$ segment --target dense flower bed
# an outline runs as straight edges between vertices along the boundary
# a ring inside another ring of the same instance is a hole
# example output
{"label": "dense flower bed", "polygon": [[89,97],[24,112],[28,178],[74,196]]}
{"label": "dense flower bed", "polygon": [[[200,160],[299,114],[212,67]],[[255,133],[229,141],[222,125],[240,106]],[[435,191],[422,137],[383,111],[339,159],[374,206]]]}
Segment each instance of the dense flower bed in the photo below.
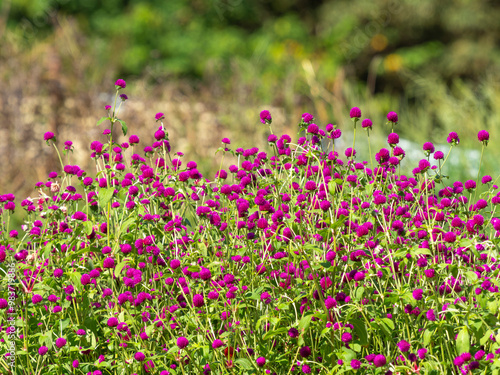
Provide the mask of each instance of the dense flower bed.
{"label": "dense flower bed", "polygon": [[[45,141],[57,151],[63,171],[50,173],[48,180],[37,184],[40,196],[22,201],[21,206],[27,213],[22,230],[9,229],[9,217],[16,208],[14,194],[2,195],[1,279],[0,306],[2,373],[16,370],[25,374],[309,374],[367,373],[372,374],[498,374],[499,356],[498,240],[500,220],[494,217],[500,196],[490,176],[449,184],[441,171],[452,150],[460,141],[457,133],[450,133],[448,156],[428,142],[423,145],[423,156],[410,177],[399,173],[406,152],[399,145],[397,113],[387,114],[388,148],[380,149],[369,162],[356,161],[355,138],[358,124],[369,133],[373,125],[356,107],[350,111],[354,130],[353,146],[340,156],[333,142],[342,132],[330,123],[322,130],[308,112],[301,117],[296,144],[289,135],[273,135],[269,111],[260,112],[260,121],[270,129],[268,153],[255,148],[231,150],[231,141],[225,137],[217,154],[235,161],[227,170],[220,169],[211,181],[199,172],[195,161],[183,161],[181,152],[172,152],[163,112],[155,115],[158,126],[152,145],[139,149],[140,139],[132,134],[128,143],[114,143],[112,128],[119,124],[126,135],[127,125],[116,116],[127,96],[120,93],[127,83],[117,80],[115,104],[97,124],[109,123],[105,142],[95,141],[90,146],[97,173],[88,173],[69,162],[73,143],[65,142],[63,157],[59,154],[55,134],[45,133]],[[477,135],[484,151],[489,135],[484,129]],[[14,352],[10,342],[17,335]]]}

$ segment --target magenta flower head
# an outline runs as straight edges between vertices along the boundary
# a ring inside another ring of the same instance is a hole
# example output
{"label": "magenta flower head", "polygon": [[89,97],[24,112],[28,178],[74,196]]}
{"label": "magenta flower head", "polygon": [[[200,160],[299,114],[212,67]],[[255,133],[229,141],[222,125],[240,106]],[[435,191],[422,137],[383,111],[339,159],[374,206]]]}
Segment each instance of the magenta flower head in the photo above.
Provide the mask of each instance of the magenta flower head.
{"label": "magenta flower head", "polygon": [[224,344],[220,339],[219,339],[217,339],[213,341],[212,346],[215,349],[219,348],[225,345]]}
{"label": "magenta flower head", "polygon": [[304,358],[305,358],[311,355],[311,350],[309,346],[304,346],[299,349],[299,354]]}
{"label": "magenta flower head", "polygon": [[200,294],[195,294],[193,297],[193,306],[198,307],[202,307],[204,304],[204,299],[202,295]]}
{"label": "magenta flower head", "polygon": [[393,145],[395,145],[399,143],[399,137],[397,133],[390,133],[388,136],[388,144]]}
{"label": "magenta flower head", "polygon": [[136,135],[131,135],[129,138],[129,143],[132,145],[140,143],[138,142],[140,141],[138,136]]}
{"label": "magenta flower head", "polygon": [[361,363],[360,361],[356,359],[352,359],[350,364],[353,369],[359,369],[361,367]]}
{"label": "magenta flower head", "polygon": [[49,140],[53,140],[55,143],[56,138],[54,134],[55,133],[50,132],[46,132],[44,135],[44,139],[47,143]]}
{"label": "magenta flower head", "polygon": [[295,327],[294,329],[293,327],[289,329],[288,334],[291,338],[297,338],[299,336],[299,332]]}
{"label": "magenta flower head", "polygon": [[478,132],[478,140],[484,144],[486,146],[487,146],[489,139],[489,134],[486,130],[482,130]]}
{"label": "magenta flower head", "polygon": [[430,142],[425,142],[423,145],[423,151],[428,155],[434,152],[435,150],[435,149],[434,145]]}
{"label": "magenta flower head", "polygon": [[107,323],[108,327],[114,327],[118,326],[119,321],[118,320],[116,317],[112,317],[108,319]]}
{"label": "magenta flower head", "polygon": [[426,354],[428,350],[425,348],[421,348],[417,350],[418,357],[421,359],[425,359]]}
{"label": "magenta flower head", "polygon": [[408,352],[410,348],[410,343],[404,340],[401,340],[397,345],[401,352]]}
{"label": "magenta flower head", "polygon": [[422,300],[423,296],[423,290],[421,289],[415,289],[412,293],[414,299],[417,300]]}
{"label": "magenta flower head", "polygon": [[263,357],[258,357],[260,358],[257,358],[256,362],[259,367],[263,367],[265,365],[266,361],[267,360]]}
{"label": "magenta flower head", "polygon": [[140,352],[136,352],[134,356],[135,360],[136,360],[141,362],[145,360],[145,356],[144,353]]}
{"label": "magenta flower head", "polygon": [[66,345],[67,342],[66,339],[62,338],[58,338],[55,343],[58,348],[61,348]]}
{"label": "magenta flower head", "polygon": [[352,107],[350,111],[350,118],[355,119],[359,119],[361,116],[361,110],[357,107]]}
{"label": "magenta flower head", "polygon": [[177,339],[177,346],[181,349],[183,349],[187,347],[189,343],[188,339],[182,336]]}
{"label": "magenta flower head", "polygon": [[115,83],[115,87],[117,90],[122,89],[124,89],[126,86],[126,82],[122,79],[118,79]]}
{"label": "magenta flower head", "polygon": [[392,111],[387,114],[387,120],[395,124],[398,122],[398,114],[395,112]]}
{"label": "magenta flower head", "polygon": [[115,264],[114,259],[109,257],[105,259],[104,259],[103,263],[103,267],[106,268],[114,268]]}
{"label": "magenta flower head", "polygon": [[35,304],[36,304],[42,301],[43,299],[43,297],[38,294],[34,294],[32,297],[32,303]]}
{"label": "magenta flower head", "polygon": [[262,124],[268,124],[268,125],[272,123],[272,118],[270,113],[268,110],[264,110],[260,112],[260,120]]}
{"label": "magenta flower head", "polygon": [[48,347],[46,346],[41,346],[38,351],[39,355],[41,356],[45,355],[48,351]]}
{"label": "magenta flower head", "polygon": [[447,138],[447,141],[448,143],[453,145],[454,146],[458,145],[460,141],[458,136],[456,132],[450,132]]}
{"label": "magenta flower head", "polygon": [[376,368],[377,367],[382,367],[386,365],[386,359],[384,355],[380,354],[379,354],[374,357],[373,362]]}
{"label": "magenta flower head", "polygon": [[128,100],[128,96],[125,94],[121,94],[120,97],[122,101],[124,101]]}
{"label": "magenta flower head", "polygon": [[363,128],[368,129],[372,129],[372,120],[367,118],[362,121],[362,124],[361,124]]}
{"label": "magenta flower head", "polygon": [[156,121],[159,121],[164,119],[164,113],[158,112],[160,113],[156,113],[155,118]]}

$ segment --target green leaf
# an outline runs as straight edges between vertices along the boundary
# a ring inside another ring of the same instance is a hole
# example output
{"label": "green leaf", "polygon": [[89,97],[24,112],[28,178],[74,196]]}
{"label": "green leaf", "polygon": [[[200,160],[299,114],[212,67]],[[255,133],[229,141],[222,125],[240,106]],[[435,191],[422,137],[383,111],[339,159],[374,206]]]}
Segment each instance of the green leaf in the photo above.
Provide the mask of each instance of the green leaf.
{"label": "green leaf", "polygon": [[128,129],[125,122],[123,120],[117,119],[117,121],[119,121],[122,127],[122,130],[124,137],[127,133]]}
{"label": "green leaf", "polygon": [[365,288],[363,287],[359,287],[356,289],[355,296],[357,301],[360,301],[362,299],[364,291],[365,291]]}
{"label": "green leaf", "polygon": [[471,351],[470,350],[470,336],[468,330],[464,327],[459,333],[457,337],[456,344],[458,353],[460,354]]}
{"label": "green leaf", "polygon": [[354,319],[350,322],[354,327],[354,329],[356,333],[360,340],[361,345],[363,345],[363,346],[368,344],[368,334],[364,322],[358,319]]}
{"label": "green leaf", "polygon": [[47,246],[46,244],[44,248],[44,252],[43,254],[44,258],[49,258],[51,252],[52,246],[53,245],[49,242],[48,244],[47,242]]}
{"label": "green leaf", "polygon": [[247,370],[252,370],[253,368],[252,364],[251,363],[248,359],[244,358],[239,358],[235,360],[235,363],[239,364],[242,367]]}
{"label": "green leaf", "polygon": [[85,221],[83,224],[84,228],[84,232],[86,235],[90,235],[92,233],[93,229],[93,222],[91,221]]}
{"label": "green leaf", "polygon": [[342,351],[343,350],[345,354],[344,355],[344,361],[349,363],[352,359],[356,358],[356,353],[352,350],[349,349],[345,347],[342,347]]}
{"label": "green leaf", "polygon": [[360,344],[355,343],[351,345],[351,347],[354,351],[359,353],[360,351],[361,353],[361,348],[362,348]]}
{"label": "green leaf", "polygon": [[135,216],[133,216],[129,218],[122,223],[120,229],[120,233],[122,233],[126,232],[130,225],[132,225],[135,221]]}
{"label": "green leaf", "polygon": [[465,276],[469,282],[473,283],[474,282],[479,279],[476,273],[472,271],[467,271],[466,273],[465,271]]}
{"label": "green leaf", "polygon": [[107,120],[111,120],[111,118],[109,117],[102,117],[99,121],[98,119],[96,126],[98,126],[103,122]]}
{"label": "green leaf", "polygon": [[299,322],[299,323],[298,327],[304,330],[305,332],[309,327],[310,323],[313,316],[313,314],[309,314],[304,316],[303,316]]}
{"label": "green leaf", "polygon": [[281,328],[267,332],[262,338],[264,339],[262,340],[267,340],[277,335],[284,333],[288,331],[288,329],[289,328],[283,327]]}
{"label": "green leaf", "polygon": [[118,276],[127,263],[126,261],[124,261],[120,262],[115,268],[114,273],[117,277]]}
{"label": "green leaf", "polygon": [[488,308],[491,313],[495,315],[498,311],[498,300],[494,300],[489,302],[488,303]]}
{"label": "green leaf", "polygon": [[100,207],[103,207],[103,209],[106,205],[111,199],[113,195],[115,189],[112,186],[111,188],[107,188],[101,189],[98,196],[98,200]]}
{"label": "green leaf", "polygon": [[424,333],[424,342],[423,340],[424,346],[428,346],[431,341],[432,337],[432,331],[431,331],[428,329],[426,329]]}
{"label": "green leaf", "polygon": [[395,328],[394,322],[391,319],[385,318],[380,319],[392,330],[396,329]]}

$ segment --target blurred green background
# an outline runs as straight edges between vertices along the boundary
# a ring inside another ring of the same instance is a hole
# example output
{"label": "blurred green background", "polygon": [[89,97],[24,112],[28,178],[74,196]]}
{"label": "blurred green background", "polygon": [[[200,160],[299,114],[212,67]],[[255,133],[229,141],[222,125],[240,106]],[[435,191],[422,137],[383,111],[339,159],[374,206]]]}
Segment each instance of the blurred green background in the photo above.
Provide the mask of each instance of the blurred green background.
{"label": "blurred green background", "polygon": [[[421,148],[424,141],[433,141],[438,149],[447,152],[446,135],[453,130],[459,134],[462,143],[452,153],[447,172],[455,179],[476,178],[481,148],[476,136],[480,129],[490,130],[491,138],[481,171],[497,178],[500,152],[496,145],[496,129],[500,120],[500,2],[483,0],[279,0],[275,1],[253,0],[149,0],[2,0],[0,8],[0,156],[0,193],[14,192],[20,199],[38,194],[33,190],[34,182],[46,180],[48,171],[60,170],[55,152],[43,143],[43,133],[50,130],[57,134],[59,145],[71,139],[77,149],[63,162],[79,165],[92,173],[94,167],[88,158],[90,141],[104,138],[95,125],[112,99],[114,81],[118,78],[126,79],[128,99],[120,116],[127,122],[131,134],[140,134],[142,147],[153,143],[154,113],[164,111],[174,151],[184,151],[187,160],[196,160],[202,172],[212,177],[220,162],[220,155],[214,156],[222,137],[230,137],[233,148],[265,147],[267,128],[261,126],[258,116],[262,108],[271,110],[275,132],[286,132],[296,139],[296,126],[303,111],[312,113],[319,125],[337,124],[344,134],[340,148],[350,147],[352,123],[348,119],[349,107],[358,106],[374,123],[373,150],[384,147],[389,130],[384,116],[390,110],[400,114],[399,133],[408,156],[402,163],[408,172],[423,155]],[[366,136],[357,136],[358,158],[367,158]]]}

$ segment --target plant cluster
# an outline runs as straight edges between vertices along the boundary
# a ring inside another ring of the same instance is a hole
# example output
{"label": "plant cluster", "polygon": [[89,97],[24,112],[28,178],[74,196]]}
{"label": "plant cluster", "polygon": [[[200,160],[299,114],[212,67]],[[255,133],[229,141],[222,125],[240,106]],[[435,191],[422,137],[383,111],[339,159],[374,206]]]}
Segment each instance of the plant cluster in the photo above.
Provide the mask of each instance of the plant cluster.
{"label": "plant cluster", "polygon": [[[9,218],[16,208],[14,194],[1,195],[2,215],[0,258],[0,320],[2,353],[9,348],[10,319],[15,319],[18,332],[15,370],[28,374],[323,374],[357,373],[370,374],[496,374],[500,365],[498,250],[500,219],[494,217],[500,194],[491,176],[450,184],[440,171],[460,139],[454,131],[448,135],[449,150],[446,156],[429,142],[423,144],[423,157],[409,177],[398,172],[406,153],[398,144],[398,116],[394,111],[387,114],[388,146],[379,150],[370,162],[357,162],[355,144],[358,123],[369,135],[374,123],[354,107],[350,112],[354,130],[353,145],[340,156],[334,142],[342,133],[331,123],[320,129],[309,112],[302,115],[297,142],[288,135],[273,135],[271,113],[262,110],[259,121],[270,129],[268,152],[253,148],[232,150],[230,139],[224,138],[218,152],[222,155],[221,166],[212,180],[200,174],[194,161],[184,161],[182,152],[172,152],[163,112],[155,115],[158,127],[152,144],[140,148],[141,140],[133,134],[122,145],[113,140],[113,128],[119,123],[125,136],[128,128],[117,116],[127,95],[121,93],[127,83],[118,79],[114,104],[97,124],[108,122],[104,142],[94,141],[89,147],[97,170],[94,176],[69,162],[73,144],[67,140],[61,157],[54,133],[46,133],[43,139],[59,153],[62,171],[49,173],[47,181],[38,182],[39,197],[21,201],[27,217],[22,229],[9,229]],[[8,306],[5,265],[15,260],[17,277],[15,307]],[[484,130],[477,135],[484,151],[490,135]],[[236,160],[227,170],[221,169],[226,156]],[[7,353],[0,362],[9,373]]]}

